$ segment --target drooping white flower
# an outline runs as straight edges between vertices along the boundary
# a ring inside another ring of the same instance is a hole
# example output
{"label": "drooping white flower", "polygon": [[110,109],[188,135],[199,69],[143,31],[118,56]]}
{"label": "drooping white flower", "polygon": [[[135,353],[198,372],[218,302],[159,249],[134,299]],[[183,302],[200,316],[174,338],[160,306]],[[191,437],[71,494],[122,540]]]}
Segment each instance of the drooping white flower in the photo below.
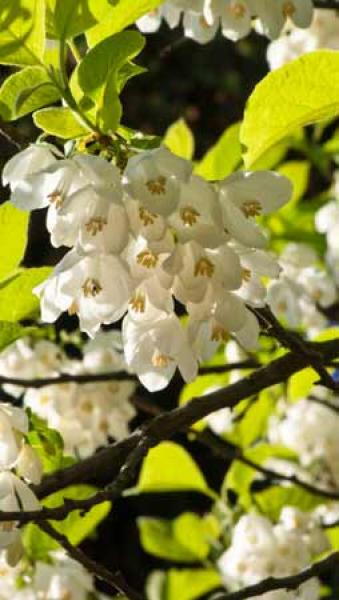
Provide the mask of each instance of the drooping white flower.
{"label": "drooping white flower", "polygon": [[197,376],[198,365],[190,346],[186,332],[177,317],[173,314],[162,313],[157,320],[134,321],[130,315],[126,316],[123,323],[123,335],[126,361],[128,365],[138,376],[143,385],[150,391],[156,391],[165,388],[178,368],[186,382],[193,380]]}
{"label": "drooping white flower", "polygon": [[277,260],[270,254],[264,251],[245,247],[239,244],[232,244],[232,247],[239,257],[242,269],[242,286],[236,293],[248,303],[254,306],[264,306],[267,290],[263,282],[263,277],[268,277],[276,279],[279,275],[281,268]]}
{"label": "drooping white flower", "polygon": [[124,176],[124,181],[128,192],[134,199],[138,200],[150,212],[164,216],[168,216],[174,211],[177,206],[179,201],[181,184],[187,182],[192,172],[192,166],[190,162],[178,157],[173,154],[163,146],[157,149],[143,152],[129,159]]}
{"label": "drooping white flower", "polygon": [[285,177],[269,171],[256,171],[254,172],[236,172],[219,183],[219,195],[222,208],[225,229],[238,241],[246,246],[259,248],[263,248],[266,244],[266,239],[258,226],[251,218],[276,211],[290,199],[292,192],[292,186],[289,180]]}
{"label": "drooping white flower", "polygon": [[104,255],[79,257],[75,252],[69,252],[45,283],[36,288],[35,292],[41,299],[41,310],[43,321],[54,322],[62,312],[67,310],[71,314],[78,314],[81,329],[85,331],[92,337],[99,329],[101,324],[111,323],[120,319],[126,311],[129,299],[133,288],[131,278],[124,262],[116,256]]}
{"label": "drooping white flower", "polygon": [[245,36],[250,32],[251,26],[252,10],[248,0],[205,0],[204,9],[204,13],[206,20],[209,24],[215,23],[219,18],[221,21],[222,31],[225,36],[232,41],[236,41]]}
{"label": "drooping white flower", "polygon": [[169,224],[174,230],[178,240],[182,243],[190,241],[198,242],[202,247],[209,248],[215,248],[225,243],[228,239],[222,227],[222,215],[220,206],[218,200],[217,194],[212,185],[199,176],[193,175],[188,182],[182,186],[181,192],[180,201],[176,210],[169,218]]}
{"label": "drooping white flower", "polygon": [[52,600],[87,600],[90,594],[94,592],[94,583],[92,577],[81,564],[67,556],[61,551],[51,554],[52,561],[48,563],[39,561],[37,562],[35,571],[32,582],[32,589],[36,595],[35,598],[48,598]]}

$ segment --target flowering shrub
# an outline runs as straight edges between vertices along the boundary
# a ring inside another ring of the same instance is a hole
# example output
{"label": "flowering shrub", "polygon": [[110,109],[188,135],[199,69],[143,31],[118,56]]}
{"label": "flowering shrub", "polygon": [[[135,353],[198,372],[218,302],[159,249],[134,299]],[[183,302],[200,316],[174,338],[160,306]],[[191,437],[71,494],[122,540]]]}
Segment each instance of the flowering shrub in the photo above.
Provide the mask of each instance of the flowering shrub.
{"label": "flowering shrub", "polygon": [[[85,600],[124,597],[134,600],[262,599],[277,600],[337,598],[335,570],[339,550],[338,339],[339,227],[338,140],[339,88],[338,21],[336,0],[168,0],[68,0],[5,0],[0,10],[0,62],[8,67],[0,92],[0,115],[5,124],[0,133],[16,148],[1,172],[7,198],[0,206],[0,598],[20,600]],[[164,19],[171,29],[182,23],[185,36],[205,45],[219,33],[235,43],[253,30],[270,38],[267,56],[272,71],[252,91],[241,123],[232,124],[202,158],[194,155],[194,135],[183,119],[173,123],[161,139],[125,126],[121,93],[131,78],[143,73],[141,52],[146,41],[140,32],[156,32]],[[37,210],[44,216],[53,267],[27,267],[26,250]],[[39,137],[23,145],[15,140],[16,120],[31,114]]]}

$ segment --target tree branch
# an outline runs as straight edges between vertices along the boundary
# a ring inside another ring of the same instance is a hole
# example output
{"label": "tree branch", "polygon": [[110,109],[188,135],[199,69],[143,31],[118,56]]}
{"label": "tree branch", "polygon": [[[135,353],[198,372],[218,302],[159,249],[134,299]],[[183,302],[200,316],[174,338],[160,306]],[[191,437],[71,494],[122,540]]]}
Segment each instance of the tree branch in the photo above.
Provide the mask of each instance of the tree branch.
{"label": "tree branch", "polygon": [[339,1],[337,0],[314,0],[314,7],[320,9],[339,9]]}
{"label": "tree branch", "polygon": [[50,523],[46,522],[43,523],[39,523],[39,527],[62,546],[66,550],[70,557],[77,561],[84,566],[87,571],[111,586],[113,590],[117,591],[125,595],[132,600],[141,600],[143,596],[131,589],[129,585],[124,580],[120,573],[112,573],[101,564],[91,559],[78,547],[73,546],[65,536],[57,531]]}
{"label": "tree branch", "polygon": [[297,574],[285,577],[277,578],[270,577],[256,584],[244,588],[238,591],[232,593],[220,592],[211,596],[210,600],[244,600],[256,597],[271,591],[282,589],[291,590],[295,590],[303,584],[314,577],[317,577],[334,567],[337,567],[339,562],[339,552],[335,552],[305,569]]}

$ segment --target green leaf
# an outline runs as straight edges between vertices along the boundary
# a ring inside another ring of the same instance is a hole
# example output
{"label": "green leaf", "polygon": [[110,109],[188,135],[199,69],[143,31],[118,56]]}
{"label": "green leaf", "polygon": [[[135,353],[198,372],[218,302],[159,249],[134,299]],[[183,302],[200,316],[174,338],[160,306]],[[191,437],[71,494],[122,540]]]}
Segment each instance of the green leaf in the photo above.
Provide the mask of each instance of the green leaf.
{"label": "green leaf", "polygon": [[200,518],[192,513],[185,513],[173,521],[148,518],[138,518],[138,524],[142,546],[149,553],[157,557],[173,561],[184,562],[194,562],[198,560],[203,560],[207,557],[210,547],[206,540],[206,536]]}
{"label": "green leaf", "polygon": [[84,125],[79,122],[73,112],[67,107],[56,107],[52,108],[46,108],[35,112],[33,118],[35,125],[50,135],[51,135],[65,139],[72,139],[86,135],[88,135],[89,131]]}
{"label": "green leaf", "polygon": [[162,0],[120,0],[115,6],[109,5],[108,1],[104,16],[100,19],[99,24],[90,29],[87,33],[87,41],[90,46],[94,46],[104,39],[112,35],[121,31],[133,23],[139,18],[148,12],[154,9],[162,3]]}
{"label": "green leaf", "polygon": [[241,147],[239,139],[240,123],[236,123],[226,129],[223,134],[213,147],[209,150],[195,168],[195,174],[202,176],[208,180],[220,180],[231,174],[241,163]]}
{"label": "green leaf", "polygon": [[62,437],[56,430],[49,427],[47,421],[34,414],[30,409],[26,409],[29,417],[29,431],[27,437],[30,444],[36,451],[42,461],[44,473],[49,473],[61,469],[63,462],[63,454],[64,446]]}
{"label": "green leaf", "polygon": [[180,446],[172,442],[162,442],[156,447],[150,450],[143,463],[137,486],[138,492],[155,492],[181,490],[194,490],[209,494],[209,489],[202,473],[187,451]]}
{"label": "green leaf", "polygon": [[104,18],[104,10],[110,8],[110,3],[106,0],[47,0],[47,29],[49,37],[51,37],[63,40],[75,37],[84,32],[91,27],[98,24],[100,17]]}
{"label": "green leaf", "polygon": [[163,144],[173,153],[182,158],[189,160],[193,159],[195,142],[192,132],[183,119],[179,119],[168,128],[163,139]]}
{"label": "green leaf", "polygon": [[277,400],[271,390],[264,390],[260,395],[258,400],[251,402],[243,417],[234,427],[230,435],[227,435],[227,439],[245,448],[259,439],[266,431],[268,420],[275,406]]}
{"label": "green leaf", "polygon": [[[78,545],[91,534],[103,519],[105,519],[111,508],[111,502],[104,502],[95,506],[82,517],[78,511],[73,511],[62,521],[51,521],[51,523],[56,530],[65,535],[72,545]],[[29,524],[25,529],[23,540],[24,546],[29,558],[35,561],[46,559],[49,551],[58,547],[55,541],[33,524]],[[85,499],[96,493],[97,489],[92,486],[86,485],[74,485],[57,492],[49,496],[43,500],[42,505],[51,508],[55,508],[63,504],[65,499],[80,500]]]}
{"label": "green leaf", "polygon": [[60,93],[51,81],[43,68],[31,66],[33,67],[27,67],[13,74],[6,79],[0,90],[0,116],[5,120],[11,120],[16,119],[41,107],[56,102],[60,97]]}
{"label": "green leaf", "polygon": [[7,277],[18,267],[24,256],[27,242],[29,218],[29,213],[21,210],[17,208],[9,202],[6,202],[0,206],[0,238],[1,242],[0,247],[0,281]]}
{"label": "green leaf", "polygon": [[4,64],[23,65],[32,65],[39,64],[43,57],[45,42],[45,7],[44,0],[2,0],[0,6],[0,63]]}
{"label": "green leaf", "polygon": [[[238,461],[234,460],[226,475],[222,488],[223,493],[230,489],[238,494],[238,501],[245,510],[249,509],[253,504],[251,486],[254,481],[258,476],[257,470]],[[265,463],[268,459],[272,457],[290,460],[295,459],[295,454],[290,449],[280,446],[262,443],[245,451],[244,455],[255,463],[260,464]]]}
{"label": "green leaf", "polygon": [[258,493],[254,494],[255,503],[266,516],[273,521],[277,521],[283,508],[287,506],[293,506],[305,512],[313,511],[319,505],[324,503],[324,496],[318,496],[298,486],[288,485],[274,485]]}
{"label": "green leaf", "polygon": [[295,374],[289,379],[288,384],[288,397],[290,401],[297,401],[308,396],[316,381],[319,380],[319,375],[310,367],[309,367],[302,370]]}
{"label": "green leaf", "polygon": [[[226,385],[229,380],[229,373],[225,372],[220,374],[208,374],[199,376],[192,382],[184,385],[179,396],[179,406],[184,405],[191,401],[193,398],[201,396],[205,394],[219,386],[221,387]],[[202,419],[194,424],[194,428],[198,430],[203,430],[206,426],[206,422]]]}
{"label": "green leaf", "polygon": [[287,211],[290,212],[292,207],[297,204],[306,192],[308,186],[310,171],[310,163],[306,161],[287,161],[280,166],[278,170],[279,173],[287,177],[291,182],[293,186],[293,195],[289,202],[280,210],[280,214],[284,216],[288,214]]}
{"label": "green leaf", "polygon": [[33,295],[32,290],[46,279],[51,271],[51,267],[42,267],[40,268],[34,268],[23,270],[0,283],[0,320],[13,322],[33,317],[39,308],[39,301],[37,297]]}
{"label": "green leaf", "polygon": [[5,348],[18,339],[37,333],[39,331],[38,328],[32,327],[25,327],[15,323],[3,321],[0,321],[0,351],[4,350]]}
{"label": "green leaf", "polygon": [[222,586],[221,578],[218,572],[213,569],[203,569],[171,569],[165,573],[158,571],[153,572],[148,579],[146,587],[147,593],[148,600],[195,600],[217,588]]}
{"label": "green leaf", "polygon": [[295,131],[299,127],[337,116],[339,112],[339,57],[337,51],[325,50],[320,50],[316,52],[306,54],[296,60],[269,74],[257,85],[249,100],[241,130],[240,138],[241,142],[247,149],[244,159],[247,167],[251,167],[269,148]]}
{"label": "green leaf", "polygon": [[[140,52],[144,45],[144,37],[136,31],[127,31],[109,37],[89,51],[73,73],[70,84],[72,92],[81,109],[92,122],[103,131],[109,133],[114,132],[119,124],[122,111],[119,95],[128,78],[140,70],[131,68],[131,60]],[[126,65],[130,66],[126,72]]]}

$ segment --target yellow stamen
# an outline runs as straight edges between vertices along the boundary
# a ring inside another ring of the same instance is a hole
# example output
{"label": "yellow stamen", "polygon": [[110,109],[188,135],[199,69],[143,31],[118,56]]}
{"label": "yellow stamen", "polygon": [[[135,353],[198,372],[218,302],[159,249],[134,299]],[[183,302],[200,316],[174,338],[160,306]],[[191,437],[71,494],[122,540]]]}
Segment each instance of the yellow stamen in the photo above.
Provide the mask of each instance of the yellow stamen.
{"label": "yellow stamen", "polygon": [[146,305],[145,295],[139,292],[139,293],[134,294],[132,298],[130,299],[129,303],[132,308],[135,312],[142,313],[145,311],[145,303]]}
{"label": "yellow stamen", "polygon": [[213,264],[209,259],[205,258],[201,258],[195,265],[194,274],[195,277],[199,275],[204,276],[211,278],[213,275],[215,268]]}
{"label": "yellow stamen", "polygon": [[136,258],[137,259],[137,263],[149,269],[151,268],[155,268],[157,264],[158,260],[158,256],[157,256],[150,251],[150,250],[146,249],[138,254]]}
{"label": "yellow stamen", "polygon": [[93,236],[97,235],[97,233],[102,232],[105,225],[107,225],[107,220],[102,217],[93,217],[89,222],[85,224],[85,227],[88,233],[89,233]]}
{"label": "yellow stamen", "polygon": [[165,194],[166,190],[166,178],[161,175],[156,178],[157,179],[150,180],[146,182],[146,186],[153,196],[154,195],[161,195]]}
{"label": "yellow stamen", "polygon": [[157,215],[154,214],[149,211],[145,208],[140,206],[139,211],[139,217],[142,222],[144,226],[152,225],[154,224],[156,219],[157,219]]}
{"label": "yellow stamen", "polygon": [[229,334],[223,327],[219,325],[215,325],[212,331],[211,340],[217,342],[227,342],[229,339]]}
{"label": "yellow stamen", "polygon": [[82,286],[83,293],[86,298],[90,296],[94,297],[98,295],[102,290],[100,283],[96,280],[92,278],[87,278]]}
{"label": "yellow stamen", "polygon": [[200,217],[201,216],[199,212],[195,209],[191,207],[185,207],[180,211],[180,215],[182,220],[185,225],[193,226],[197,221],[199,216]]}
{"label": "yellow stamen", "polygon": [[242,212],[244,213],[245,217],[252,217],[260,215],[262,210],[262,206],[261,206],[260,202],[259,202],[255,200],[253,201],[244,202],[241,207]]}

